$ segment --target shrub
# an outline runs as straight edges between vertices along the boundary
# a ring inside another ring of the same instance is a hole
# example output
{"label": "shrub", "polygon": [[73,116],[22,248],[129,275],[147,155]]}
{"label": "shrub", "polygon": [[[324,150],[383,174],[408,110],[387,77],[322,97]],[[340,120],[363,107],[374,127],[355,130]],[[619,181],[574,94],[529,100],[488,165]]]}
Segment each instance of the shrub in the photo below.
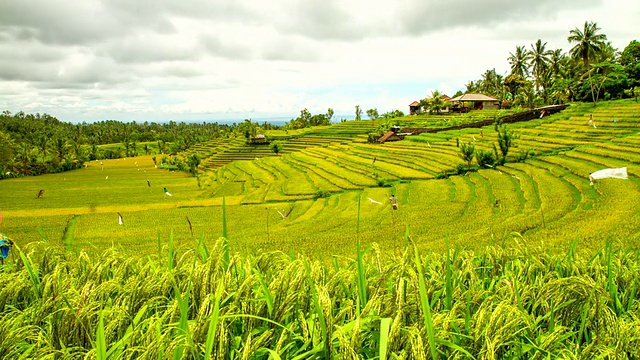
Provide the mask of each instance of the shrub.
{"label": "shrub", "polygon": [[326,190],[318,190],[314,193],[313,197],[314,201],[316,199],[323,198],[327,198],[331,196],[331,192],[330,192]]}
{"label": "shrub", "polygon": [[379,176],[376,180],[378,188],[379,187],[390,187],[392,186],[391,182],[384,178],[380,177]]}
{"label": "shrub", "polygon": [[474,157],[475,151],[475,147],[472,143],[468,142],[470,143],[461,143],[460,146],[460,155],[463,160],[467,162],[468,168],[472,167],[471,166],[471,163]]}
{"label": "shrub", "polygon": [[533,150],[525,149],[520,149],[518,153],[515,155],[517,163],[518,162],[522,162],[526,161],[527,158],[535,156],[535,152]]}
{"label": "shrub", "polygon": [[496,159],[493,153],[489,151],[481,150],[480,150],[475,153],[476,160],[480,168],[487,167],[492,167],[496,164]]}

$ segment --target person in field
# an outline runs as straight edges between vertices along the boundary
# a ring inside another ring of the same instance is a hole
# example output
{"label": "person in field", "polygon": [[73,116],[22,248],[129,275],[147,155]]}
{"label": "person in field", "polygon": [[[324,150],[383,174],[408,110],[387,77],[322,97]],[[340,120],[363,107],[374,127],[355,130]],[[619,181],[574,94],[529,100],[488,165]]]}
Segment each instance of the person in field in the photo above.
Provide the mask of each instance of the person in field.
{"label": "person in field", "polygon": [[167,187],[163,188],[164,193],[168,196],[172,196],[172,194],[168,192],[167,188],[165,188]]}
{"label": "person in field", "polygon": [[393,210],[397,210],[398,208],[397,199],[393,193],[389,199],[392,205]]}
{"label": "person in field", "polygon": [[0,262],[3,266],[4,262],[4,258],[5,259],[9,256],[9,252],[11,248],[14,244],[12,240],[5,236],[1,234],[0,235]]}

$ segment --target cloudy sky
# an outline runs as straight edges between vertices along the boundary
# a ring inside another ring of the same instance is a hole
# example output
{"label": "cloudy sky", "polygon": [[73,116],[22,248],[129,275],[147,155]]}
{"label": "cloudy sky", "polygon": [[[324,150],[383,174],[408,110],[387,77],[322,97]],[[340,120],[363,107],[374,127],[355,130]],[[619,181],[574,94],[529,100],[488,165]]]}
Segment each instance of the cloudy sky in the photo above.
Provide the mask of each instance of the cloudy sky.
{"label": "cloudy sky", "polygon": [[621,50],[632,40],[640,38],[640,0],[475,0],[348,0],[265,0],[0,0],[0,110],[48,113],[64,121],[78,122],[111,119],[125,121],[212,120],[263,119],[271,117],[296,117],[304,107],[318,114],[330,107],[338,114],[353,116],[355,104],[383,112],[394,109],[407,110],[410,102],[428,96],[435,88],[451,95],[490,68],[506,75],[508,68],[507,56],[519,45],[531,46],[539,37],[551,48],[570,49],[566,39],[571,29],[583,26],[585,21],[595,21],[615,47]]}

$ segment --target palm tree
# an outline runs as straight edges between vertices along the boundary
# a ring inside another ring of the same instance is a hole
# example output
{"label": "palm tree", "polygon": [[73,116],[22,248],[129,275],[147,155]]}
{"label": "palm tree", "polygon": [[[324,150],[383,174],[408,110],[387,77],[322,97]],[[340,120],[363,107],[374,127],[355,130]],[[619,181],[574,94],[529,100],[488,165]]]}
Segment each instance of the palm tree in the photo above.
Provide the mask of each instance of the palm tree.
{"label": "palm tree", "polygon": [[45,134],[40,134],[40,135],[37,139],[37,145],[42,154],[42,162],[44,163],[46,159],[47,152],[49,147],[49,136]]}
{"label": "palm tree", "polygon": [[549,61],[549,68],[553,77],[558,77],[561,73],[563,62],[565,56],[562,52],[562,49],[556,49],[551,51],[550,50]]}
{"label": "palm tree", "polygon": [[427,103],[429,108],[429,112],[431,113],[435,112],[439,114],[444,107],[445,107],[445,103],[444,99],[441,94],[438,90],[434,90],[432,94],[431,98],[427,99]]}
{"label": "palm tree", "polygon": [[478,91],[478,84],[473,81],[469,81],[466,85],[465,83],[465,89],[466,87],[465,93],[474,93]]}
{"label": "palm tree", "polygon": [[570,49],[570,54],[573,59],[582,59],[585,69],[588,69],[590,60],[595,58],[595,55],[603,50],[606,45],[607,38],[605,34],[598,34],[599,28],[595,22],[585,22],[583,31],[577,28],[570,31],[570,35],[567,40],[571,43],[577,43],[574,47]]}
{"label": "palm tree", "polygon": [[528,53],[532,67],[532,73],[534,77],[535,81],[535,89],[536,93],[539,93],[539,88],[542,76],[547,69],[549,65],[550,61],[549,56],[551,55],[551,51],[546,50],[546,42],[542,43],[541,39],[538,39],[536,43],[531,45],[532,49]]}
{"label": "palm tree", "polygon": [[494,67],[494,69],[488,70],[483,73],[482,78],[478,83],[480,84],[480,88],[482,92],[488,95],[492,95],[498,97],[501,101],[504,97],[503,75],[497,74]]}
{"label": "palm tree", "polygon": [[519,75],[526,78],[528,74],[528,61],[530,56],[528,52],[526,51],[524,46],[517,46],[515,53],[510,53],[508,60],[511,66],[511,74],[515,75]]}
{"label": "palm tree", "polygon": [[[570,56],[575,59],[582,59],[585,71],[589,71],[589,61],[595,58],[598,53],[602,52],[606,45],[605,41],[607,38],[605,34],[598,34],[599,28],[595,22],[585,22],[583,31],[577,28],[571,30],[568,39],[569,43],[577,43],[574,47],[570,49]],[[589,80],[592,94],[592,98],[595,104],[595,96],[594,89],[591,77],[591,72],[589,72]]]}

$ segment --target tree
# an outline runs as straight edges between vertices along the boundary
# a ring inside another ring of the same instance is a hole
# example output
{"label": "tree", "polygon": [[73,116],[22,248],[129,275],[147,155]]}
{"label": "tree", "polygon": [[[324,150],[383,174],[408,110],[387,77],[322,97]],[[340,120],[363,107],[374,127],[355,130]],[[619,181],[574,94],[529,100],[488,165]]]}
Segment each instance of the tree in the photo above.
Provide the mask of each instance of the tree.
{"label": "tree", "polygon": [[5,172],[9,170],[13,161],[14,157],[14,150],[15,146],[13,141],[8,134],[6,134],[0,130],[0,178]]}
{"label": "tree", "polygon": [[471,167],[471,164],[474,158],[475,151],[475,147],[471,142],[467,143],[461,142],[460,145],[461,156],[463,160],[467,162],[468,169],[472,168]]}
{"label": "tree", "polygon": [[601,52],[606,44],[605,41],[607,38],[605,34],[599,34],[600,29],[595,22],[585,22],[583,31],[576,27],[575,29],[571,30],[568,39],[568,43],[577,43],[574,47],[570,49],[570,56],[575,59],[582,59],[585,69],[588,69],[590,60],[594,59],[597,53]]}
{"label": "tree", "polygon": [[238,124],[238,129],[243,135],[247,141],[253,136],[258,133],[257,132],[256,128],[257,124],[253,123],[251,119],[245,119],[239,126]]}
{"label": "tree", "polygon": [[638,98],[640,95],[640,87],[637,86],[626,90],[625,89],[625,93],[629,96],[635,98],[635,102],[638,103]]}
{"label": "tree", "polygon": [[535,81],[535,90],[538,94],[541,80],[544,74],[548,69],[550,60],[549,57],[552,53],[546,49],[546,42],[542,43],[541,39],[538,39],[536,43],[531,45],[532,49],[528,53],[528,54],[532,68],[532,73],[534,77]]}
{"label": "tree", "polygon": [[525,81],[525,83],[520,90],[517,95],[514,102],[518,105],[525,106],[530,107],[528,108],[533,109],[536,102],[536,96],[533,85],[530,81]]}
{"label": "tree", "polygon": [[[602,52],[606,45],[606,35],[597,33],[601,30],[595,22],[585,22],[583,31],[577,28],[570,31],[570,35],[567,39],[569,43],[577,43],[574,47],[570,49],[570,56],[575,59],[582,59],[584,71],[589,71],[590,60],[594,59],[598,53]],[[591,72],[588,73],[593,102],[596,103],[595,90],[591,78]]]}
{"label": "tree", "polygon": [[510,53],[508,60],[511,66],[511,75],[518,75],[524,78],[528,75],[528,63],[530,56],[528,52],[526,51],[524,46],[517,46],[515,53]]}
{"label": "tree", "polygon": [[283,149],[283,145],[279,141],[275,141],[270,144],[270,148],[277,156],[282,149]]}
{"label": "tree", "polygon": [[328,108],[327,111],[326,118],[327,118],[329,123],[331,123],[332,119],[334,115],[334,110],[332,108]]}
{"label": "tree", "polygon": [[518,90],[526,85],[528,81],[524,77],[520,75],[511,74],[506,76],[502,84],[507,88],[511,95],[511,99],[515,99],[518,93]]}
{"label": "tree", "polygon": [[433,91],[431,97],[427,99],[427,104],[430,113],[441,113],[442,109],[446,107],[446,104],[442,95],[438,90],[434,90],[436,91]]}
{"label": "tree", "polygon": [[356,105],[355,110],[356,108],[355,115],[355,120],[361,120],[362,110],[361,110],[359,105]]}
{"label": "tree", "polygon": [[500,163],[502,166],[506,162],[506,158],[510,148],[511,148],[513,141],[513,133],[509,131],[506,126],[502,126],[498,132],[498,144],[500,149],[501,155]]}
{"label": "tree", "polygon": [[[477,83],[473,81],[469,81],[466,85],[465,83],[465,93],[473,93],[478,92],[479,88],[478,84]],[[457,94],[453,96],[455,97],[463,94]]]}
{"label": "tree", "polygon": [[189,155],[187,159],[187,162],[189,166],[189,171],[193,176],[197,176],[198,168],[201,163],[201,159],[199,155],[195,153],[190,155]]}
{"label": "tree", "polygon": [[631,86],[633,87],[640,86],[640,43],[636,40],[632,40],[623,51],[620,56],[619,61],[620,64],[625,67],[625,71],[629,80],[631,81]]}
{"label": "tree", "polygon": [[562,53],[562,49],[556,49],[549,52],[549,69],[553,77],[557,77],[561,75],[562,71],[563,62],[566,56]]}
{"label": "tree", "polygon": [[[609,97],[613,92],[614,96],[622,94],[627,86],[627,78],[623,66],[610,61],[606,61],[592,64],[589,72],[590,84],[593,90],[595,96],[593,100],[595,104],[599,99],[600,93],[603,92]],[[604,89],[610,90],[606,92]]]}
{"label": "tree", "polygon": [[57,156],[60,160],[64,160],[67,158],[68,152],[68,147],[65,140],[59,137],[55,140],[54,144],[55,148],[54,150]]}
{"label": "tree", "polygon": [[45,161],[49,146],[49,136],[45,134],[41,134],[38,138],[38,140],[37,144],[38,148],[42,153],[42,162],[44,163]]}
{"label": "tree", "polygon": [[374,108],[375,109],[370,109],[366,111],[367,116],[372,120],[374,120],[378,118],[379,116],[378,110]]}
{"label": "tree", "polygon": [[130,137],[132,144],[132,148],[133,148],[132,152],[132,156],[137,156],[137,142],[138,142],[140,138],[140,134],[136,131],[135,130],[131,133]]}
{"label": "tree", "polygon": [[495,164],[496,160],[494,155],[491,151],[480,150],[475,153],[475,157],[478,164],[480,168],[487,167],[493,167]]}
{"label": "tree", "polygon": [[376,109],[370,109],[366,111],[367,116],[371,119],[372,123],[371,124],[372,127],[375,126],[375,121],[379,116],[378,110]]}

